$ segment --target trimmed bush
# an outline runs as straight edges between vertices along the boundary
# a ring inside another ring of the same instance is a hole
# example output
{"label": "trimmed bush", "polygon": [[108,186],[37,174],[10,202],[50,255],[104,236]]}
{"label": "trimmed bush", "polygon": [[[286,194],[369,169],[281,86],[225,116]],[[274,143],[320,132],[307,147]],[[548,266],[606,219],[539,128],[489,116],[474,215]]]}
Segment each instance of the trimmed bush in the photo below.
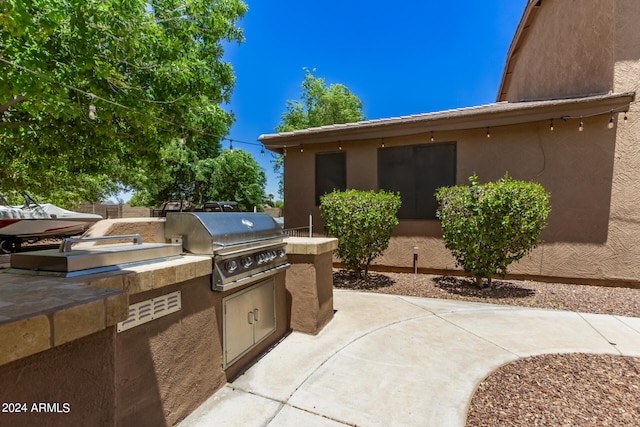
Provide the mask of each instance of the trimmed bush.
{"label": "trimmed bush", "polygon": [[321,197],[320,211],[325,223],[325,230],[327,235],[337,237],[339,242],[337,256],[346,267],[355,271],[360,278],[363,272],[366,280],[371,262],[387,249],[393,228],[398,224],[397,214],[401,203],[399,194],[382,191],[377,192],[367,191],[348,190],[343,192],[335,191]]}
{"label": "trimmed bush", "polygon": [[482,279],[486,278],[490,286],[492,276],[497,274],[503,277],[507,275],[507,265],[522,258],[540,243],[539,237],[546,224],[549,211],[549,195],[540,184],[514,180],[507,175],[498,181],[480,185],[475,174],[469,178],[470,186],[456,186],[439,188],[436,193],[436,198],[439,204],[437,215],[441,222],[445,246],[450,250],[457,261],[457,265],[475,276],[477,285],[482,288]]}

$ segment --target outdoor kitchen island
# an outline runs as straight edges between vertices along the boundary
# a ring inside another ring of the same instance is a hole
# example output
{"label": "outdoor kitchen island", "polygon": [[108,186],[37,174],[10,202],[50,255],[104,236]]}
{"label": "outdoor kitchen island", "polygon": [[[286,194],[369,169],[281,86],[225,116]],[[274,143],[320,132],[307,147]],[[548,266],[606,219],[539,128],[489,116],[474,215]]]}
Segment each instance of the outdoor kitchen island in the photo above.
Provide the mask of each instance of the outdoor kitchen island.
{"label": "outdoor kitchen island", "polygon": [[[286,267],[282,265],[270,272],[260,273],[256,280],[244,280],[227,290],[213,291],[216,265],[211,255],[184,254],[170,259],[139,263],[119,270],[76,277],[64,278],[39,273],[21,274],[12,268],[0,270],[0,391],[0,402],[11,403],[12,412],[0,413],[0,425],[67,425],[158,426],[175,424],[246,367],[261,353],[285,336],[290,329],[291,293],[285,287]],[[250,324],[258,323],[266,317],[274,316],[274,324],[231,358],[225,358],[224,304],[236,302],[252,294],[273,302],[272,308],[254,307],[242,316]],[[258,252],[261,265],[267,265],[279,251],[267,248]],[[145,224],[137,223],[134,228],[163,227],[165,223],[149,218]],[[150,309],[157,311],[150,322],[143,319]],[[223,255],[229,260],[233,258],[231,251]]]}

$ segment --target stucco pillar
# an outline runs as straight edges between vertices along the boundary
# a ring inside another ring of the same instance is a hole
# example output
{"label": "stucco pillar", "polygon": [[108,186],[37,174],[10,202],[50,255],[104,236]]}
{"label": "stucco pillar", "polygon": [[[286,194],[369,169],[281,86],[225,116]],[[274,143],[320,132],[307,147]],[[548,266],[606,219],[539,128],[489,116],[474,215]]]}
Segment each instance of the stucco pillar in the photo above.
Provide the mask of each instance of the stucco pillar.
{"label": "stucco pillar", "polygon": [[291,296],[291,318],[290,325],[292,330],[316,335],[333,317],[333,294],[332,251],[338,247],[338,240],[334,238],[310,238],[290,237],[285,240],[287,244],[286,250],[291,267],[286,274],[286,288]]}

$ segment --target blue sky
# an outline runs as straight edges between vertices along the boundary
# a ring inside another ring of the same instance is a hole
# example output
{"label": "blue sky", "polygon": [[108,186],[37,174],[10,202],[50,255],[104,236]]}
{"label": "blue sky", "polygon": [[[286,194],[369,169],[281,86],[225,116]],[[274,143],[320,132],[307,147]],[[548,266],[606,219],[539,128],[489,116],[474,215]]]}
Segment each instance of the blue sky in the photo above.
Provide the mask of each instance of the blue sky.
{"label": "blue sky", "polygon": [[[235,140],[256,143],[260,134],[273,133],[289,99],[299,99],[304,67],[316,70],[314,75],[325,79],[327,84],[341,83],[362,100],[364,113],[368,120],[444,110],[495,102],[506,54],[527,0],[497,0],[489,1],[465,0],[454,2],[411,0],[392,2],[353,0],[302,1],[298,0],[245,0],[250,8],[240,25],[244,29],[246,41],[239,46],[235,44],[227,46],[224,59],[234,65],[236,84],[230,104],[225,107],[234,113],[236,120],[228,136]],[[277,178],[272,170],[270,152],[260,156],[260,146],[234,143],[234,147],[250,152],[266,172],[268,181],[266,191],[277,196]],[[226,140],[222,148],[229,148]]]}

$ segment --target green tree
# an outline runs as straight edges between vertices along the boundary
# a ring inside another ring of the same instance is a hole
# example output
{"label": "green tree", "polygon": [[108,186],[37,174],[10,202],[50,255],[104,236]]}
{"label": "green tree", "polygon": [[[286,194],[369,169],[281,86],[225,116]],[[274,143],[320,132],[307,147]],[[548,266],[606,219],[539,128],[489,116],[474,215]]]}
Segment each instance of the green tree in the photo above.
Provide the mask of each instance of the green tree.
{"label": "green tree", "polygon": [[380,190],[379,192],[369,191],[348,190],[343,192],[335,191],[321,197],[320,211],[325,223],[325,228],[327,235],[337,237],[339,242],[337,252],[337,256],[348,268],[354,270],[360,278],[364,270],[364,278],[367,280],[370,263],[387,249],[393,229],[398,223],[397,215],[401,202],[399,194]]}
{"label": "green tree", "polygon": [[131,200],[131,205],[152,206],[160,206],[164,201],[175,200],[187,200],[196,204],[201,204],[207,200],[207,195],[210,185],[208,178],[212,172],[214,157],[219,154],[218,150],[208,155],[199,153],[178,141],[174,140],[161,149],[161,166],[150,173],[139,176],[137,185],[138,189]]}
{"label": "green tree", "polygon": [[[353,95],[347,87],[341,84],[332,84],[327,86],[324,79],[316,77],[305,67],[305,78],[302,83],[300,101],[294,100],[287,100],[286,110],[281,116],[279,125],[275,128],[276,132],[285,132],[327,125],[348,123],[366,120],[362,110],[362,102],[357,96]],[[276,155],[272,161],[273,169],[279,176],[279,194],[283,198],[284,188],[283,171],[284,161],[283,156]]]}
{"label": "green tree", "polygon": [[261,210],[264,197],[264,189],[266,182],[266,177],[264,172],[249,153],[242,150],[238,149],[231,151],[226,149],[212,161],[210,176],[203,176],[204,180],[210,183],[206,193],[209,201],[236,201],[243,211],[251,211],[255,206]]}
{"label": "green tree", "polygon": [[6,0],[0,3],[0,165],[0,190],[15,188],[31,192],[49,201],[97,200],[116,190],[120,184],[134,188],[139,185],[141,176],[152,176],[161,169],[163,151],[185,134],[187,147],[202,160],[202,152],[216,152],[219,148],[219,139],[227,133],[233,117],[219,106],[229,100],[235,79],[231,65],[222,61],[223,41],[243,41],[242,30],[235,25],[248,9],[241,0],[210,0],[177,2],[173,0],[129,0],[125,1],[105,0]]}
{"label": "green tree", "polygon": [[469,178],[470,186],[441,187],[435,194],[439,204],[437,215],[441,222],[445,246],[451,251],[459,266],[476,277],[476,282],[479,287],[483,286],[482,279],[486,278],[490,286],[493,275],[497,274],[503,277],[507,274],[507,265],[520,259],[540,243],[540,234],[545,227],[549,211],[549,194],[538,184],[514,180],[507,175],[498,181],[482,184],[478,184],[478,178],[475,174]]}
{"label": "green tree", "polygon": [[360,121],[366,119],[362,111],[362,102],[358,97],[352,94],[347,87],[341,84],[332,84],[327,87],[324,79],[316,77],[305,67],[306,75],[301,87],[301,101],[289,100],[286,105],[287,111],[281,115],[281,123],[274,129],[278,132],[284,132],[326,125],[347,123]]}
{"label": "green tree", "polygon": [[266,177],[264,172],[250,154],[242,150],[224,150],[216,157],[198,159],[197,155],[180,144],[176,143],[168,147],[163,154],[163,175],[140,176],[144,190],[136,192],[129,203],[135,206],[159,206],[166,200],[184,200],[198,206],[207,201],[236,201],[242,210],[253,210],[254,206],[261,209],[264,202],[264,188],[266,184]]}

